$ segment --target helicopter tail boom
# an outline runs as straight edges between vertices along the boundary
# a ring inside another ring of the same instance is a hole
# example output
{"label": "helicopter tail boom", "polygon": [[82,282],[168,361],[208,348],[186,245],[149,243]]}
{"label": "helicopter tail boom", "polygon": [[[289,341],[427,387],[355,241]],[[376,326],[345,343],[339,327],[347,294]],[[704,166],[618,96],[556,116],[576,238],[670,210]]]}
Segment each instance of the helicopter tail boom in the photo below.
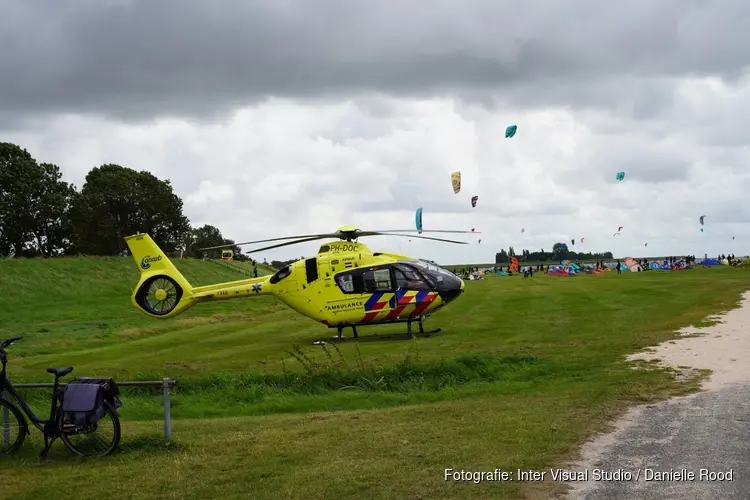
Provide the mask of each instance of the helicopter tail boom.
{"label": "helicopter tail boom", "polygon": [[272,295],[274,291],[269,285],[269,276],[254,278],[199,287],[193,289],[194,296],[194,300],[198,301],[207,301],[224,300],[244,297],[256,295]]}
{"label": "helicopter tail boom", "polygon": [[135,308],[153,317],[162,319],[175,316],[189,309],[199,302],[222,300],[258,295],[273,294],[274,288],[270,283],[270,277],[266,276],[210,285],[194,287],[190,284],[148,234],[138,234],[124,238],[140,272],[140,279],[130,299]]}
{"label": "helicopter tail boom", "polygon": [[125,241],[140,272],[140,278],[131,298],[132,304],[139,310],[153,317],[162,318],[172,317],[192,307],[196,303],[193,288],[165,254],[156,244],[147,233],[125,237]]}

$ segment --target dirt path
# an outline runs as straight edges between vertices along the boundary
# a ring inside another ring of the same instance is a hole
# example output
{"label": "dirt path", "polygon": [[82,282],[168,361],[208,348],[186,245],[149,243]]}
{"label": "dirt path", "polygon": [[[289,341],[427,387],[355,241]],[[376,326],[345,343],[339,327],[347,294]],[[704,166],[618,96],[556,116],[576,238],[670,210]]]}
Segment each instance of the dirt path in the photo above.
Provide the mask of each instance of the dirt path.
{"label": "dirt path", "polygon": [[[720,323],[710,327],[685,329],[679,333],[692,337],[674,339],[629,359],[658,360],[665,365],[675,368],[711,369],[713,373],[703,385],[703,392],[653,405],[635,407],[615,424],[615,432],[599,436],[583,445],[581,462],[569,465],[569,471],[588,472],[588,479],[568,483],[572,488],[567,496],[570,500],[616,499],[746,499],[750,498],[750,291],[743,295],[741,307],[716,318]],[[602,470],[613,476],[603,478]]]}

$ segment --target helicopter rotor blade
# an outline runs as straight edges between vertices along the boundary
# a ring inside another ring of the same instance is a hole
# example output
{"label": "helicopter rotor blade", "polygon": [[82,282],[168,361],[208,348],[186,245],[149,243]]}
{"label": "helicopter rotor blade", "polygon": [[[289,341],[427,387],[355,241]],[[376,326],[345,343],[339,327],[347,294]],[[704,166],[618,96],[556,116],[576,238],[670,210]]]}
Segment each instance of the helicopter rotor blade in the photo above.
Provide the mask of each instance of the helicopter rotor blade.
{"label": "helicopter rotor blade", "polygon": [[[198,249],[200,251],[204,251],[230,247],[236,247],[261,243],[265,243],[281,241],[285,241],[285,243],[273,245],[244,252],[251,253],[307,242],[328,238],[348,239],[357,239],[361,237],[374,236],[392,236],[411,237],[436,241],[460,244],[468,244],[467,242],[463,242],[438,238],[432,238],[424,236],[401,234],[396,233],[420,233],[418,230],[399,230],[365,231],[358,230],[350,232],[339,232],[291,236],[249,241],[207,247]],[[426,230],[421,233],[449,233],[474,234],[481,234],[481,232],[472,231],[444,230]]]}
{"label": "helicopter rotor blade", "polygon": [[469,244],[468,242],[452,240],[430,237],[415,235],[398,234],[392,233],[388,233],[387,236],[398,236],[403,237],[423,239],[458,244]]}
{"label": "helicopter rotor blade", "polygon": [[228,244],[230,243],[222,245],[209,247],[202,248],[196,249],[199,251],[204,251],[217,249],[221,248],[222,249],[226,248],[230,248],[234,246],[241,246],[237,244]]}
{"label": "helicopter rotor blade", "polygon": [[474,231],[456,230],[424,230],[420,231],[412,229],[407,230],[391,230],[373,231],[373,233],[387,234],[398,233],[443,233],[466,234],[481,234],[481,232]]}
{"label": "helicopter rotor blade", "polygon": [[324,235],[321,237],[316,237],[318,236],[282,243],[273,245],[257,249],[250,250],[245,252],[247,254],[283,247],[297,244],[319,240],[328,237],[328,235]]}
{"label": "helicopter rotor blade", "polygon": [[[423,239],[430,239],[436,241],[441,241],[455,243],[465,243],[463,242],[457,242],[453,240],[447,240],[438,238],[422,237],[415,235],[398,234],[394,232],[384,232],[368,231],[364,231],[351,236],[355,239],[363,237],[376,236],[390,236],[413,237]],[[476,234],[476,233],[467,232],[467,233]],[[416,233],[419,231],[414,231],[412,232]]]}
{"label": "helicopter rotor blade", "polygon": [[197,250],[202,251],[223,248],[233,246],[241,246],[253,244],[270,242],[297,239],[315,238],[316,239],[340,237],[339,233],[329,233],[325,234],[315,234],[292,236],[259,240],[228,244],[203,248]]}

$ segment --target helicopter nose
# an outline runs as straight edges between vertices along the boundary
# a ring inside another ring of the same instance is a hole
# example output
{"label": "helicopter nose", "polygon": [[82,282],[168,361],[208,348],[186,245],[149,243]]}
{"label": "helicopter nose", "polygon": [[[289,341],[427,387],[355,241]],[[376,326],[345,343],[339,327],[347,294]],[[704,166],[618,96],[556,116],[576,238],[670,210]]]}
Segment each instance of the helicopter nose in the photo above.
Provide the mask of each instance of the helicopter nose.
{"label": "helicopter nose", "polygon": [[444,288],[438,292],[442,299],[445,304],[454,300],[461,295],[464,291],[465,285],[462,279],[457,279],[448,284],[444,284]]}

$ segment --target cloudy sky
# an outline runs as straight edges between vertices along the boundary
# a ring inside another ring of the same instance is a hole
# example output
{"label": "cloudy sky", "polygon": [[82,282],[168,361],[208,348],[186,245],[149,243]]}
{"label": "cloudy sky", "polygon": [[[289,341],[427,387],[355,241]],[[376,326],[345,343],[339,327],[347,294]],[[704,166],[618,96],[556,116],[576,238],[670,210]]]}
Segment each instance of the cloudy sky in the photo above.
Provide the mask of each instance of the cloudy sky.
{"label": "cloudy sky", "polygon": [[[380,237],[368,239],[370,247],[430,258],[442,263],[491,262],[499,248],[550,249],[554,242],[576,239],[575,249],[614,251],[616,256],[637,255],[750,253],[750,77],[750,2],[739,0],[634,0],[626,3],[591,0],[393,0],[211,0],[0,0],[0,140],[22,145],[39,160],[59,164],[68,180],[80,187],[90,168],[114,162],[171,180],[193,225],[217,225],[225,236],[240,241],[331,230],[348,223],[364,229],[413,229],[415,208],[424,207],[424,229],[482,230],[482,242],[459,235],[469,246]],[[313,254],[317,243],[268,252],[269,261]],[[454,196],[449,175],[457,169],[462,172],[462,191]],[[515,138],[503,138],[508,124],[519,126]],[[614,178],[621,169],[627,173],[621,184]],[[480,196],[476,209],[469,204],[472,195]],[[704,234],[697,219],[706,214]]]}

